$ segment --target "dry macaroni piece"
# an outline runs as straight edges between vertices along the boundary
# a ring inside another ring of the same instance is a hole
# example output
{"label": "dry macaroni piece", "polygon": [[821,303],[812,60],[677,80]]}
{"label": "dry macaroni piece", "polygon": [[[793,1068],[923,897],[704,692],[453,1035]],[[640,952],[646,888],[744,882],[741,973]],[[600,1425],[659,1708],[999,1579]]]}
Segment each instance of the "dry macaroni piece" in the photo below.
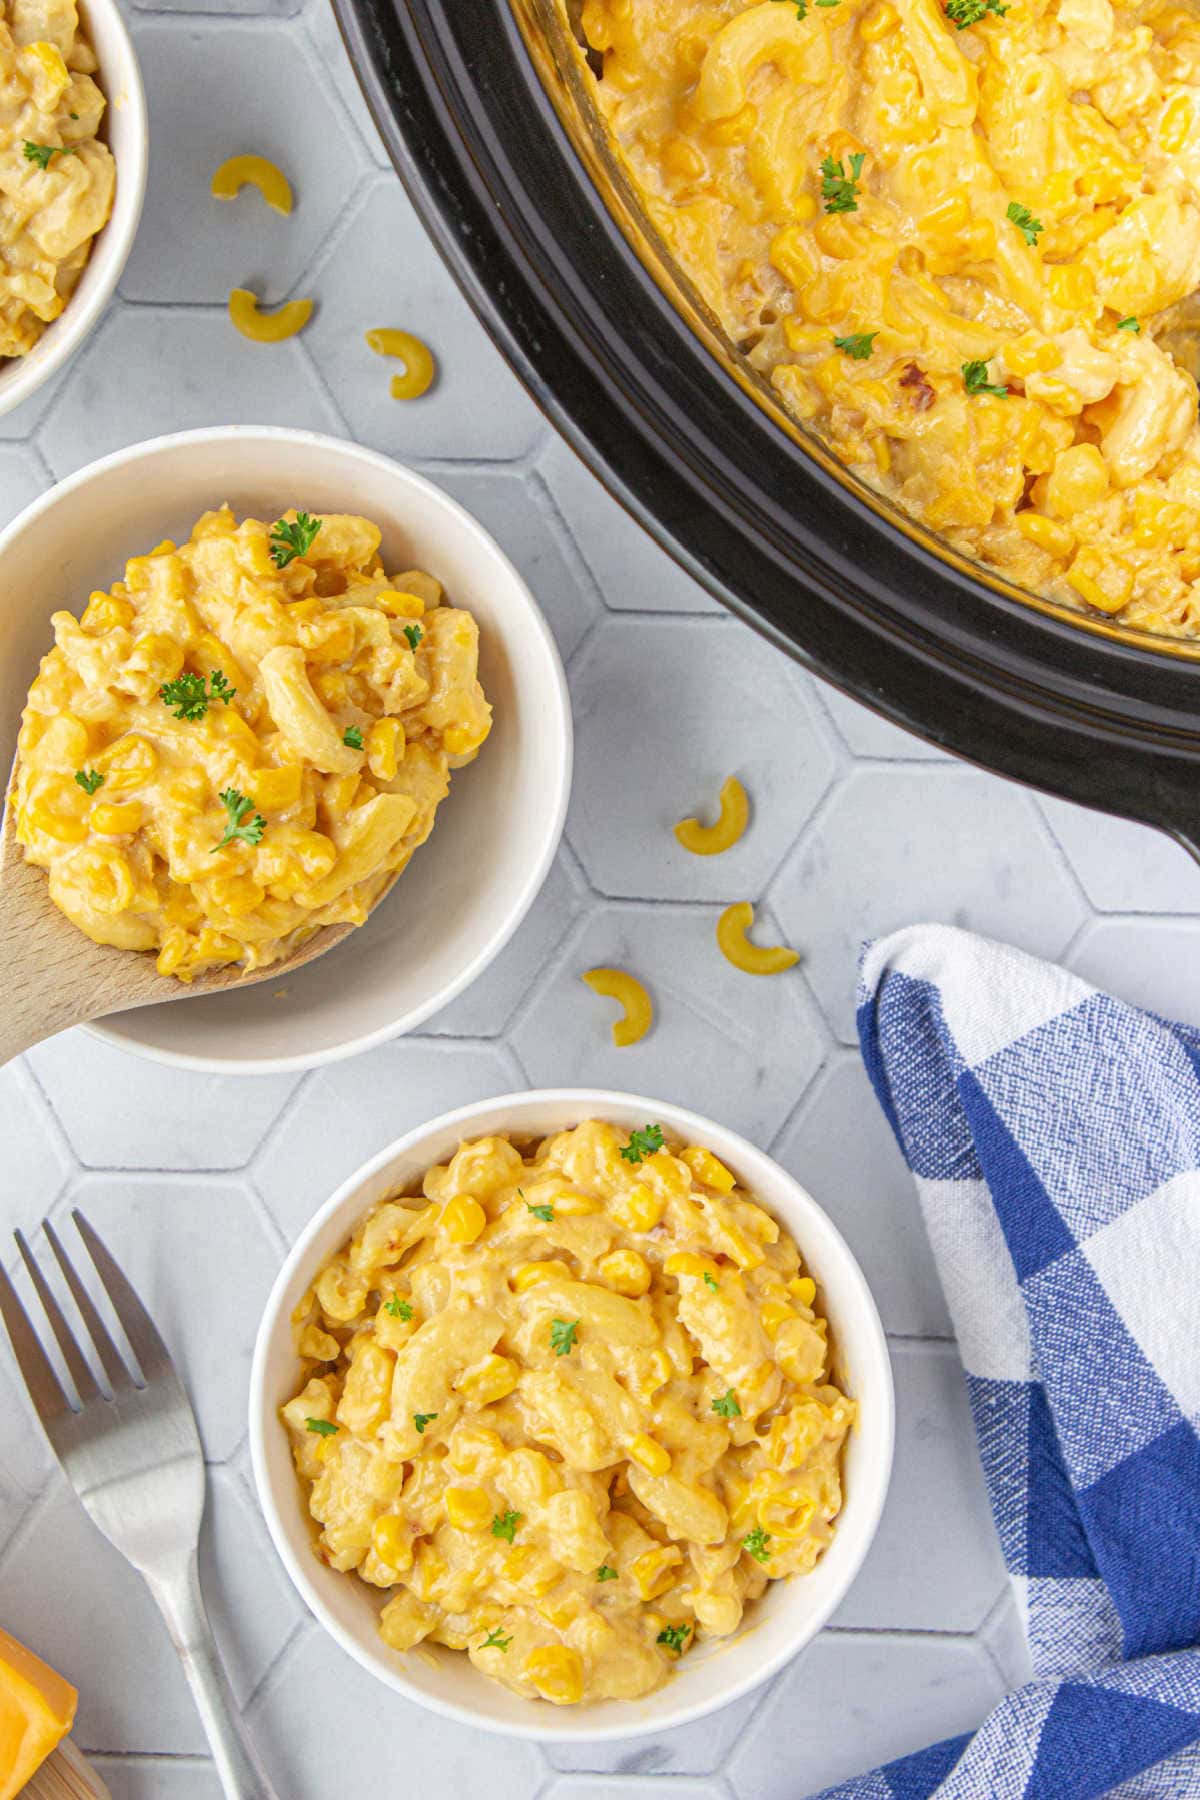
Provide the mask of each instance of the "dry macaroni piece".
{"label": "dry macaroni piece", "polygon": [[212,178],[210,190],[213,197],[224,200],[236,199],[245,185],[255,186],[266,203],[282,215],[290,215],[293,205],[291,187],[282,170],[273,161],[254,154],[239,154],[229,158],[218,167]]}
{"label": "dry macaroni piece", "polygon": [[21,357],[34,347],[47,324],[58,317],[77,286],[96,235],[110,217],[115,185],[115,162],[107,146],[97,136],[107,101],[93,78],[99,66],[72,0],[0,0],[0,357]]}
{"label": "dry macaroni piece", "polygon": [[613,0],[583,0],[583,32],[604,68],[595,92],[656,227],[725,330],[799,420],[819,431],[843,464],[962,550],[1030,588],[1159,633],[1200,633],[1200,433],[1185,331],[1187,303],[1200,284],[1200,13],[1167,0]]}
{"label": "dry macaroni piece", "polygon": [[716,929],[718,947],[729,962],[744,972],[756,975],[769,975],[786,971],[799,961],[799,953],[787,946],[759,946],[748,940],[747,933],[754,921],[753,905],[749,902],[741,902],[728,906],[719,917]]}
{"label": "dry macaroni piece", "polygon": [[228,308],[231,321],[240,334],[254,342],[265,343],[278,343],[298,334],[308,322],[313,309],[313,300],[305,298],[287,302],[271,312],[261,312],[257,296],[251,290],[236,288],[230,292]]}
{"label": "dry macaroni piece", "polygon": [[643,1039],[653,1023],[654,1011],[651,997],[642,982],[628,972],[613,967],[598,967],[584,973],[580,978],[597,995],[616,1000],[623,1009],[622,1017],[613,1023],[612,1038],[616,1047],[629,1047]]}
{"label": "dry macaroni piece", "polygon": [[52,617],[56,640],[30,690],[19,740],[16,831],[28,859],[48,869],[51,898],[94,942],[157,953],[157,969],[186,981],[206,969],[236,963],[255,970],[287,955],[322,925],[359,922],[429,834],[452,770],[472,761],[490,730],[491,712],[477,680],[478,631],[471,613],[443,604],[439,582],[416,570],[388,577],[379,556],[379,528],[360,516],[289,514],[272,524],[236,517],[226,506],[201,517],[186,544],[165,543],[127,563],[124,580],[92,596],[80,619],[63,610]]}
{"label": "dry macaroni piece", "polygon": [[561,1704],[642,1695],[660,1686],[696,1641],[729,1636],[771,1579],[809,1572],[830,1543],[841,1504],[840,1458],[855,1408],[831,1374],[827,1328],[793,1242],[705,1147],[668,1148],[657,1125],[629,1134],[591,1121],[523,1149],[499,1135],[464,1143],[450,1161],[426,1172],[421,1195],[385,1198],[321,1272],[293,1316],[303,1384],[282,1410],[323,1561],[382,1590],[381,1636],[401,1652],[425,1640],[467,1652],[475,1666],[520,1694]]}
{"label": "dry macaroni piece", "polygon": [[730,776],[723,782],[720,792],[720,811],[717,821],[707,828],[698,818],[690,817],[680,821],[674,828],[674,835],[683,848],[694,854],[706,856],[721,854],[737,844],[745,832],[749,819],[749,801],[745,788],[736,777]]}

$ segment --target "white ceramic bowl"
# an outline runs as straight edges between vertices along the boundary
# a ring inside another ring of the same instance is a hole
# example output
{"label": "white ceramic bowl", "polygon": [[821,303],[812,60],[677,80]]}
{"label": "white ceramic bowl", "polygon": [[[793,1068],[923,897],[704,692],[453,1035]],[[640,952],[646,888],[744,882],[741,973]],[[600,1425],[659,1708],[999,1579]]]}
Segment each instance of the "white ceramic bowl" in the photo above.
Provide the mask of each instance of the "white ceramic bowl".
{"label": "white ceramic bowl", "polygon": [[338,439],[283,429],[235,427],[185,433],[136,445],[83,468],[34,503],[0,536],[0,632],[5,648],[0,670],[1,759],[8,769],[27,688],[51,642],[50,614],[63,606],[78,611],[91,591],[120,577],[125,560],[166,538],[185,539],[199,514],[227,500],[237,514],[272,519],[287,507],[362,513],[381,526],[387,567],[427,569],[480,621],[480,677],[495,710],[494,729],[475,763],[455,773],[431,835],[366,925],[300,971],[238,990],[127,1011],[91,1028],[110,1041],[176,1065],[244,1074],[299,1069],[351,1055],[415,1027],[451,1000],[487,966],[518,926],[546,876],[562,831],[572,766],[571,717],[562,664],[545,620],[520,575],[481,526],[442,490],[383,456]]}
{"label": "white ceramic bowl", "polygon": [[[294,1583],[311,1611],[346,1651],[396,1693],[467,1725],[544,1742],[625,1738],[683,1725],[738,1698],[766,1679],[810,1641],[840,1603],[865,1557],[880,1518],[891,1469],[894,1428],[894,1387],[883,1329],[866,1280],[840,1233],[814,1199],[782,1168],[740,1136],[712,1121],[661,1101],[604,1091],[562,1089],[510,1095],[464,1107],[398,1139],[353,1174],[315,1216],[289,1255],[269,1297],[258,1335],[250,1390],[250,1439],[258,1494],[272,1537]],[[819,1303],[829,1320],[840,1374],[860,1408],[844,1461],[844,1503],[833,1544],[810,1575],[772,1584],[732,1638],[690,1651],[662,1690],[640,1699],[561,1708],[525,1700],[483,1676],[463,1654],[424,1645],[420,1655],[391,1652],[377,1634],[377,1615],[385,1597],[353,1577],[326,1568],[312,1553],[312,1532],[277,1409],[297,1391],[300,1366],[291,1342],[290,1314],[324,1261],[344,1243],[370,1205],[453,1154],[462,1140],[501,1130],[541,1136],[595,1117],[628,1128],[659,1121],[668,1134],[710,1147],[791,1233],[819,1287]]]}
{"label": "white ceramic bowl", "polygon": [[112,215],[94,241],[84,273],[61,315],[46,328],[35,347],[23,358],[0,359],[0,415],[16,407],[59,370],[74,353],[103,312],[124,270],[138,227],[144,199],[148,158],[148,124],[146,100],[136,53],[116,0],[80,0],[80,17],[99,60],[97,80],[108,101],[101,130],[116,162],[116,185]]}

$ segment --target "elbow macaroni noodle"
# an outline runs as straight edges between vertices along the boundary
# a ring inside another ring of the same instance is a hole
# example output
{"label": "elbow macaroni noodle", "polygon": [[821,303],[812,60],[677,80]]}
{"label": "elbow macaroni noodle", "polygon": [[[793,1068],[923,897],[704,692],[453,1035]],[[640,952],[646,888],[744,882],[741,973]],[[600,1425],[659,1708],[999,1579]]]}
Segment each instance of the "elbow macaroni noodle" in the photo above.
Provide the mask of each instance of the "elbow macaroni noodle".
{"label": "elbow macaroni noodle", "polygon": [[1166,0],[814,0],[583,0],[583,33],[603,65],[596,96],[654,225],[733,343],[772,384],[794,417],[819,431],[846,467],[966,553],[1030,588],[1162,634],[1200,634],[1200,447],[1196,384],[1188,370],[1189,301],[1200,285],[1200,15]]}
{"label": "elbow macaroni noodle", "polygon": [[716,929],[718,947],[729,962],[744,972],[760,976],[782,972],[794,966],[799,960],[798,952],[786,946],[765,947],[752,944],[746,935],[754,920],[753,905],[749,902],[740,902],[727,907],[719,918]]}
{"label": "elbow macaroni noodle", "polygon": [[263,157],[252,154],[241,154],[228,158],[213,174],[210,191],[214,198],[229,200],[237,197],[245,185],[255,186],[265,202],[282,215],[290,215],[293,205],[292,191],[288,180],[278,165]]}
{"label": "elbow macaroni noodle", "polygon": [[640,1041],[648,1032],[653,1022],[653,1005],[645,986],[631,974],[615,968],[599,967],[584,973],[581,979],[597,995],[615,1000],[623,1007],[623,1016],[612,1025],[612,1040],[617,1047],[628,1047]]}
{"label": "elbow macaroni noodle", "polygon": [[771,1579],[809,1572],[830,1542],[841,1503],[840,1459],[855,1407],[831,1374],[827,1328],[794,1243],[705,1147],[668,1148],[651,1127],[625,1144],[612,1126],[591,1121],[522,1150],[501,1135],[464,1143],[448,1163],[428,1170],[419,1195],[384,1199],[321,1272],[293,1315],[304,1384],[282,1410],[323,1561],[382,1590],[381,1636],[401,1652],[425,1640],[467,1652],[475,1666],[520,1694],[558,1704],[637,1696],[659,1687],[695,1640],[729,1636]]}
{"label": "elbow macaroni noodle", "polygon": [[674,828],[675,835],[682,847],[694,854],[706,856],[720,854],[731,848],[740,840],[746,829],[749,817],[749,801],[744,787],[736,777],[729,776],[720,789],[720,814],[714,825],[705,828],[696,817],[682,820]]}
{"label": "elbow macaroni noodle", "polygon": [[52,901],[95,942],[157,953],[157,969],[186,981],[208,968],[237,963],[253,970],[281,959],[325,924],[359,923],[430,833],[452,770],[472,761],[490,730],[491,711],[477,680],[478,631],[471,613],[443,604],[439,582],[418,570],[387,577],[379,557],[380,531],[364,517],[327,514],[297,551],[307,515],[288,515],[274,527],[223,508],[203,515],[183,546],[167,542],[130,562],[110,593],[93,593],[80,619],[65,611],[53,615],[56,645],[44,658],[27,700],[18,746],[15,830],[29,860],[47,868]]}

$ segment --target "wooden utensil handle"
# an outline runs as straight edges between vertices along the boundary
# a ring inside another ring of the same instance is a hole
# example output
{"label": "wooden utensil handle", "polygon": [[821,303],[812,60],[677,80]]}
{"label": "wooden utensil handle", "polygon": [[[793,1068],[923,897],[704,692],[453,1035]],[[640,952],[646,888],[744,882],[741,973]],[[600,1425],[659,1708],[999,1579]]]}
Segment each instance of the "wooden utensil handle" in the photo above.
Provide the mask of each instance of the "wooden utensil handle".
{"label": "wooden utensil handle", "polygon": [[71,1738],[66,1738],[37,1771],[21,1792],[28,1800],[111,1800],[110,1790],[81,1754]]}

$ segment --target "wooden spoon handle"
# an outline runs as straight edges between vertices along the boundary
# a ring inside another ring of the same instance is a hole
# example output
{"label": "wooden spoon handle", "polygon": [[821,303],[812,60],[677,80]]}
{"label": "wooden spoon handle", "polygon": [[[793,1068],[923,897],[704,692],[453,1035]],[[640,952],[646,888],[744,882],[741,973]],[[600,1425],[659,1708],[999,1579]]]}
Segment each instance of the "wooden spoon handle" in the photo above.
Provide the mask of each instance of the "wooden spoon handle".
{"label": "wooden spoon handle", "polygon": [[35,1773],[21,1793],[30,1800],[111,1800],[110,1790],[97,1773],[89,1766],[69,1736],[57,1748]]}

